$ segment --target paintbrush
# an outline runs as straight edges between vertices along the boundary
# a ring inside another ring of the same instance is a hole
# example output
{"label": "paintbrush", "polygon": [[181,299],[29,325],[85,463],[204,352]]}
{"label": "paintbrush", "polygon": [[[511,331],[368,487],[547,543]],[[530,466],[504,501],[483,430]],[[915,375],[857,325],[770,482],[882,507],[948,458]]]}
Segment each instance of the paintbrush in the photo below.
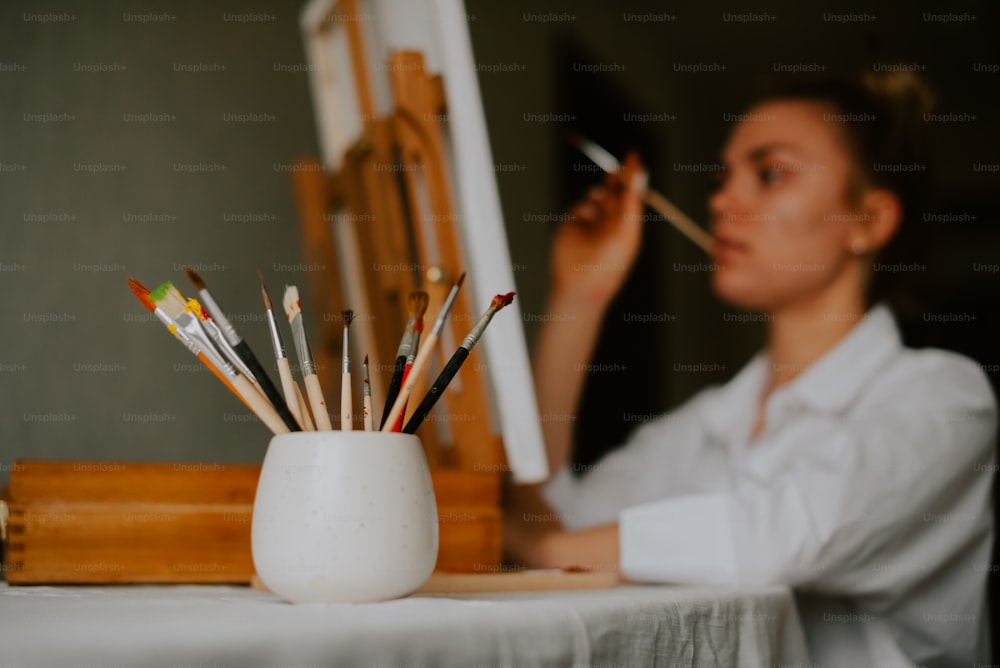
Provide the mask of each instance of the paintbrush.
{"label": "paintbrush", "polygon": [[374,426],[373,424],[371,386],[370,387],[369,364],[369,358],[366,354],[363,364],[363,422],[365,431],[373,431]]}
{"label": "paintbrush", "polygon": [[193,346],[192,353],[196,349],[212,361],[226,377],[236,392],[265,425],[275,434],[289,433],[289,429],[271,404],[245,376],[241,374],[217,352],[197,317],[169,281],[150,293],[150,298],[157,307],[161,308],[178,329],[184,333]]}
{"label": "paintbrush", "polygon": [[[192,313],[198,317],[199,321],[219,352],[241,373],[246,376],[253,383],[257,382],[256,378],[225,338],[221,331],[209,314],[205,311],[196,299],[191,298],[186,301]],[[179,297],[183,298],[179,291],[175,287],[171,288]]]}
{"label": "paintbrush", "polygon": [[198,346],[181,331],[163,309],[157,306],[150,297],[150,291],[134,278],[129,278],[128,283],[133,292],[142,304],[160,320],[174,336],[179,341],[191,352],[196,355],[203,364],[232,392],[237,396],[250,408],[246,401],[235,388],[226,376],[221,371],[204,353],[199,350]]}
{"label": "paintbrush", "polygon": [[[643,201],[649,206],[665,217],[674,227],[706,252],[711,252],[714,240],[710,233],[692,220],[664,196],[653,189],[646,189],[643,194]],[[576,133],[569,133],[569,142],[607,173],[616,173],[620,171],[621,166],[617,158],[596,143]]]}
{"label": "paintbrush", "polygon": [[314,431],[307,411],[303,416],[298,396],[296,383],[292,375],[282,339],[273,314],[272,305],[262,274],[258,268],[258,274],[260,278],[262,298],[265,306],[266,319],[272,342],[277,365],[285,403],[295,419],[305,430]]}
{"label": "paintbrush", "polygon": [[382,431],[390,431],[402,414],[406,402],[417,380],[429,362],[430,357],[436,346],[439,335],[450,312],[466,275],[464,271],[451,289],[439,312],[429,335],[422,345],[409,374],[402,386],[389,414],[383,424]]}
{"label": "paintbrush", "polygon": [[341,428],[344,432],[353,430],[352,417],[352,395],[350,361],[349,342],[349,328],[354,316],[352,310],[347,310],[342,313],[344,321],[342,364],[341,413]]}
{"label": "paintbrush", "polygon": [[285,423],[289,430],[294,431],[302,430],[283,399],[281,395],[248,345],[239,335],[222,310],[214,300],[201,277],[194,271],[185,266],[184,271],[195,287],[201,297],[205,307],[229,343],[250,370],[269,401],[271,402]]}
{"label": "paintbrush", "polygon": [[482,315],[447,363],[423,399],[402,431],[411,434],[417,430],[440,398],[446,388],[467,358],[489,324],[495,314],[513,301],[515,293],[511,292],[506,294],[495,296],[486,312]]}
{"label": "paintbrush", "polygon": [[307,396],[309,400],[315,422],[318,430],[332,430],[332,425],[315,367],[305,330],[297,286],[286,286],[283,300],[284,308],[292,330],[294,343],[299,359]]}
{"label": "paintbrush", "polygon": [[[417,318],[413,328],[412,346],[406,361],[402,378],[402,383],[405,383],[411,371],[420,348],[420,340],[424,327],[423,314],[421,313]],[[406,412],[408,402],[404,402],[402,411],[401,411],[392,431],[400,431],[403,426],[403,422]]]}
{"label": "paintbrush", "polygon": [[414,332],[418,318],[422,322],[423,316],[426,311],[429,301],[429,296],[426,291],[412,291],[408,297],[408,320],[398,348],[393,371],[387,393],[385,406],[383,410],[382,421],[379,428],[384,427],[389,412],[398,394],[403,381],[408,359],[413,351]]}

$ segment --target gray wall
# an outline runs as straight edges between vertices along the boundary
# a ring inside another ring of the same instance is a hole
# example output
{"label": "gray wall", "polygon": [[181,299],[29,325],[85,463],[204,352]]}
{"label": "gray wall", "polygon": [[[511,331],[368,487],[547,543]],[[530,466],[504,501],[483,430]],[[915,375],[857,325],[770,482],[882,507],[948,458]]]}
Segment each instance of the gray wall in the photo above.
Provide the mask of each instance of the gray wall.
{"label": "gray wall", "polygon": [[[0,332],[0,485],[16,458],[258,461],[269,440],[264,426],[246,422],[248,412],[144,311],[125,283],[132,275],[151,288],[171,279],[189,296],[193,291],[180,269],[185,263],[197,267],[225,309],[235,314],[240,331],[265,360],[270,348],[262,316],[256,270],[262,269],[274,295],[286,281],[300,280],[301,250],[287,166],[300,155],[316,153],[317,143],[298,21],[298,2],[278,8],[265,1],[224,5],[188,1],[165,3],[167,20],[140,22],[150,10],[133,2],[111,1],[61,10],[31,2],[5,2],[0,12],[0,215],[0,302],[5,306]],[[237,122],[240,114],[261,114],[261,122]],[[191,173],[191,165],[207,165],[218,171]],[[299,72],[275,71],[296,65]]]}

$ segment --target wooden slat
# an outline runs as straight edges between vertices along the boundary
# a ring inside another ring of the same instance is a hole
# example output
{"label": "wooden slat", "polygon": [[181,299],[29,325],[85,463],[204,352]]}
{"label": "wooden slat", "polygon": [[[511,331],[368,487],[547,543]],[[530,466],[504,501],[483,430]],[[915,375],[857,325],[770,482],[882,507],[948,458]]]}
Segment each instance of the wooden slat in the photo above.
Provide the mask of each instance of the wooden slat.
{"label": "wooden slat", "polygon": [[63,501],[110,502],[120,501],[199,504],[224,503],[253,503],[261,465],[180,462],[166,463],[112,461],[71,461],[18,460],[10,480],[10,498],[17,503]]}
{"label": "wooden slat", "polygon": [[[260,464],[231,464],[184,462],[172,463],[154,462],[80,461],[17,460],[10,481],[10,498],[12,502],[37,504],[57,502],[109,503],[114,502],[172,504],[252,504],[261,468]],[[431,469],[431,477],[439,507],[469,505],[500,506],[500,477],[490,472],[468,472],[445,469]]]}
{"label": "wooden slat", "polygon": [[[431,220],[423,223],[433,227],[441,267],[454,278],[465,268],[466,263],[457,229],[456,210],[451,197],[442,135],[438,119],[443,110],[443,95],[440,79],[426,75],[422,53],[413,51],[398,51],[390,55],[390,70],[393,93],[397,102],[396,133],[407,166],[420,171],[425,178]],[[504,463],[502,444],[493,437],[484,376],[478,350],[474,350],[444,395],[442,405],[453,418],[449,423],[454,441],[450,452],[455,466],[467,470],[476,465],[496,466]],[[448,324],[456,347],[488,304],[474,305],[467,289],[460,292]],[[422,235],[418,235],[423,260],[426,264],[431,251],[424,243]],[[454,350],[439,350],[440,366],[444,365]],[[413,178],[408,178],[408,184],[412,192],[417,188]],[[509,286],[497,286],[498,290],[506,290]]]}

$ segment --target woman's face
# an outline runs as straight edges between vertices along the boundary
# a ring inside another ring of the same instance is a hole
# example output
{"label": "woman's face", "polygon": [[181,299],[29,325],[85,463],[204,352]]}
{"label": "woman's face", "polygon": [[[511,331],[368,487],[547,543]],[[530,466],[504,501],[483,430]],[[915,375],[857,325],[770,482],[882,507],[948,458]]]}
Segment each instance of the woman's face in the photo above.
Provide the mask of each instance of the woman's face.
{"label": "woman's face", "polygon": [[721,298],[741,308],[773,312],[820,295],[838,281],[845,280],[846,268],[857,263],[851,252],[851,222],[860,216],[848,199],[848,184],[853,166],[835,121],[823,120],[827,109],[819,104],[796,101],[774,101],[754,107],[732,133],[722,155],[724,167],[718,189],[709,199],[713,233],[715,237],[713,287]]}

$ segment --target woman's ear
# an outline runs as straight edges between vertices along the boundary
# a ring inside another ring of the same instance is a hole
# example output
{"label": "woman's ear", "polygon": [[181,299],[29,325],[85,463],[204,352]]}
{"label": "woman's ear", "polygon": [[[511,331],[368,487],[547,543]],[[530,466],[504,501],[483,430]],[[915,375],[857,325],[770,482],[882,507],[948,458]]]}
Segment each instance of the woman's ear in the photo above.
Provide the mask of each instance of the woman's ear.
{"label": "woman's ear", "polygon": [[902,221],[902,205],[899,197],[890,190],[879,188],[866,191],[862,196],[859,208],[863,215],[853,222],[848,242],[853,253],[857,255],[865,255],[874,253],[886,246],[896,233]]}

